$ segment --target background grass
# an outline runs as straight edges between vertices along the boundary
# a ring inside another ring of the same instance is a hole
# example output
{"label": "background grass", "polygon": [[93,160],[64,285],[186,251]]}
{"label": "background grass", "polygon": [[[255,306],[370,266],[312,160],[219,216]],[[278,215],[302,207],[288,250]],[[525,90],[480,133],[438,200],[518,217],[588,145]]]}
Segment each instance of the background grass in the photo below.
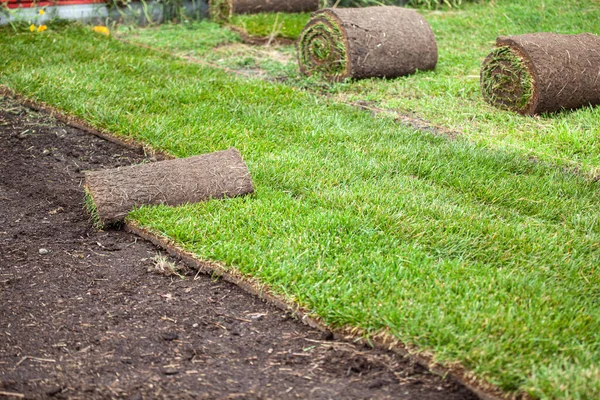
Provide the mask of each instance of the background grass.
{"label": "background grass", "polygon": [[237,15],[233,15],[229,22],[231,24],[239,27],[245,30],[250,36],[267,37],[271,36],[292,39],[297,39],[306,24],[310,18],[310,13],[258,13],[260,14]]}
{"label": "background grass", "polygon": [[118,35],[126,39],[142,44],[183,55],[191,55],[202,56],[213,51],[215,47],[223,46],[229,44],[239,42],[240,38],[238,34],[207,20],[193,21],[181,24],[163,24],[142,29],[133,25],[118,27]]}
{"label": "background grass", "polygon": [[237,146],[248,163],[257,189],[253,196],[174,208],[143,208],[130,216],[145,226],[170,237],[200,257],[218,261],[261,279],[276,291],[312,310],[330,324],[358,326],[372,333],[384,330],[405,342],[433,353],[439,362],[460,362],[475,373],[509,391],[525,391],[542,398],[596,398],[600,396],[600,270],[599,185],[575,174],[530,161],[519,152],[508,149],[491,149],[462,138],[454,141],[401,127],[389,118],[379,118],[284,85],[241,78],[99,36],[79,27],[57,30],[42,33],[0,31],[0,82],[26,95],[51,104],[119,134],[140,139],[180,157]]}
{"label": "background grass", "polygon": [[[420,10],[433,28],[439,46],[439,62],[435,70],[393,80],[371,79],[333,84],[313,78],[308,79],[301,76],[294,57],[268,61],[249,50],[244,54],[239,50],[229,53],[218,53],[219,64],[241,69],[258,68],[267,76],[295,87],[326,94],[345,102],[367,102],[377,107],[424,119],[432,123],[460,133],[475,143],[492,148],[510,148],[524,155],[558,165],[574,168],[593,178],[600,176],[600,107],[580,109],[536,117],[524,117],[508,111],[503,111],[485,103],[480,91],[479,72],[483,59],[493,49],[496,37],[500,35],[513,35],[541,31],[552,31],[560,33],[572,33],[591,32],[600,35],[600,5],[597,0],[548,0],[537,2],[526,0],[500,0],[480,3],[464,3],[460,9]],[[293,47],[279,47],[284,55],[296,53]],[[172,37],[177,52],[178,34],[173,30]]]}
{"label": "background grass", "polygon": [[437,39],[439,48],[439,62],[436,70],[386,82],[379,80],[368,80],[350,83],[337,88],[341,97],[351,100],[365,99],[373,101],[382,107],[421,117],[436,124],[464,133],[470,140],[492,147],[509,147],[525,154],[563,165],[576,165],[591,175],[598,175],[600,170],[600,127],[595,121],[600,120],[600,108],[586,108],[533,118],[520,116],[508,111],[500,111],[484,102],[479,88],[479,71],[483,60],[493,47],[496,36],[521,34],[539,31],[551,31],[561,33],[573,33],[590,32],[600,35],[600,7],[596,0],[569,1],[557,0],[534,2],[516,0],[465,5],[461,11],[425,11],[424,15],[431,24]]}

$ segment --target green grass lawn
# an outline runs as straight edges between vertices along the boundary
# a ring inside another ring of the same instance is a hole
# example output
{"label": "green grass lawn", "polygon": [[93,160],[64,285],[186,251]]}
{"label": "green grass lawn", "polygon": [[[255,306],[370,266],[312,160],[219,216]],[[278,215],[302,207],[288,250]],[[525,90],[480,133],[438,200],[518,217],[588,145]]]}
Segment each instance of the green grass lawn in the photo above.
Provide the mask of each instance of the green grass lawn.
{"label": "green grass lawn", "polygon": [[[326,91],[337,99],[344,102],[366,101],[378,107],[425,119],[435,125],[442,126],[461,133],[472,142],[491,148],[510,148],[526,156],[535,157],[553,164],[572,167],[591,177],[600,177],[600,107],[586,108],[532,118],[497,109],[485,103],[480,92],[479,73],[482,61],[491,50],[498,35],[509,35],[543,31],[566,33],[590,32],[600,34],[600,6],[597,0],[549,0],[534,2],[527,0],[501,0],[465,5],[459,10],[452,9],[431,11],[421,10],[436,34],[439,50],[439,62],[436,70],[393,80],[372,79],[334,84],[301,77],[294,58],[284,62],[270,61],[250,53],[242,54],[238,51],[218,54],[219,64],[234,68],[245,69],[249,67],[261,68],[279,80],[286,79],[289,85],[319,92]],[[171,51],[182,52],[177,44],[186,31],[179,34],[173,29]],[[267,31],[273,22],[264,20],[261,28]],[[295,53],[293,47],[281,48],[285,54]],[[216,56],[206,55],[207,61],[216,60]],[[143,29],[138,35],[145,36]]]}
{"label": "green grass lawn", "polygon": [[260,14],[237,15],[233,15],[229,23],[245,30],[250,36],[267,37],[271,36],[292,39],[297,39],[305,25],[307,24],[310,18],[310,13],[258,13]]}
{"label": "green grass lawn", "polygon": [[182,24],[163,24],[144,29],[134,26],[120,26],[117,32],[118,36],[131,41],[182,55],[193,55],[203,57],[208,54],[214,52],[214,48],[234,43],[239,42],[240,38],[238,34],[228,29],[220,27],[218,24],[205,20],[200,21],[194,21]]}
{"label": "green grass lawn", "polygon": [[215,260],[257,278],[335,326],[357,326],[372,334],[384,331],[409,344],[433,353],[436,359],[447,364],[459,362],[477,375],[509,391],[526,391],[540,398],[600,398],[600,196],[597,184],[577,174],[532,161],[511,147],[493,146],[466,138],[450,140],[400,126],[390,118],[376,118],[355,109],[285,85],[246,79],[100,36],[80,27],[50,29],[42,34],[0,30],[0,83],[30,97],[48,103],[120,135],[136,138],[180,157],[236,146],[246,159],[257,189],[253,196],[172,208],[166,207],[142,208],[129,217],[148,228],[169,237],[201,258]]}

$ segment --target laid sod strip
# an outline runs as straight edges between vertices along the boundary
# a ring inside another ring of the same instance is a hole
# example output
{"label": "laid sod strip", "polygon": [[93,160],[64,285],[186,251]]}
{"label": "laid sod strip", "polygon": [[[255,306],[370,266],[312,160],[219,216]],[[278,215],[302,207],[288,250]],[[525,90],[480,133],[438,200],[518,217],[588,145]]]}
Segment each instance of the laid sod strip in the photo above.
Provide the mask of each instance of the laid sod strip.
{"label": "laid sod strip", "polygon": [[488,55],[483,63],[481,71],[481,87],[484,98],[492,105],[529,115],[600,104],[600,36],[587,33],[575,35],[566,35],[550,33],[536,33],[509,37],[498,37],[496,44],[497,48]]}
{"label": "laid sod strip", "polygon": [[256,186],[256,195],[177,207],[144,207],[129,215],[141,226],[168,237],[202,259],[215,260],[269,285],[274,291],[311,310],[332,326],[356,326],[372,334],[382,331],[433,355],[448,366],[458,362],[479,377],[510,391],[525,391],[542,398],[597,398],[600,394],[600,219],[600,197],[598,184],[508,151],[491,151],[458,138],[453,141],[398,126],[392,119],[378,118],[281,85],[231,76],[217,70],[138,48],[74,27],[59,31],[50,29],[41,35],[3,30],[0,45],[0,82],[33,98],[50,103],[103,129],[145,141],[180,158],[231,147],[240,148]]}
{"label": "laid sod strip", "polygon": [[273,13],[281,12],[288,13],[298,13],[316,11],[319,7],[320,0],[209,0],[209,12],[213,20],[218,22],[223,21],[228,21],[234,14],[253,14],[270,12]]}
{"label": "laid sod strip", "polygon": [[349,77],[356,78],[381,77],[391,78],[411,74],[418,70],[430,70],[435,68],[437,61],[437,47],[435,37],[429,25],[421,15],[414,11],[400,7],[370,7],[351,9],[340,9],[334,8],[320,10],[312,15],[311,19],[299,37],[298,46],[299,69],[307,76],[318,72],[333,80],[341,80]]}
{"label": "laid sod strip", "polygon": [[98,171],[85,172],[86,205],[96,225],[106,226],[122,222],[126,215],[135,207],[158,204],[177,205],[240,196],[254,192],[253,183],[248,169],[237,149],[232,149],[191,157]]}

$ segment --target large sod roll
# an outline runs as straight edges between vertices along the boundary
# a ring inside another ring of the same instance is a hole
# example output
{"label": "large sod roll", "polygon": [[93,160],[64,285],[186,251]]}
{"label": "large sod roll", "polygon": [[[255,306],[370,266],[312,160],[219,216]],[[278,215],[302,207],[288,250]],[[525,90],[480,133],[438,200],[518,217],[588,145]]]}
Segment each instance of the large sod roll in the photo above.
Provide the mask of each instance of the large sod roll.
{"label": "large sod roll", "polygon": [[210,0],[209,5],[209,11],[212,19],[218,21],[226,21],[234,14],[254,14],[264,12],[278,12],[295,13],[316,11],[319,7],[319,0]]}
{"label": "large sod roll", "polygon": [[487,102],[495,106],[527,115],[533,115],[565,109],[572,109],[587,105],[600,105],[600,36],[587,33],[572,35],[549,33],[535,33],[523,35],[497,38],[496,47],[485,59],[482,65],[480,79],[482,93]]}
{"label": "large sod roll", "polygon": [[135,206],[160,204],[177,205],[236,196],[252,193],[254,189],[249,171],[240,154],[235,148],[227,150],[187,158],[162,161],[158,162],[85,173],[85,187],[88,200],[93,202],[93,207],[88,207],[95,211],[98,225],[104,226],[120,222]]}
{"label": "large sod roll", "polygon": [[371,77],[385,77],[390,78],[407,75],[419,70],[430,70],[435,68],[438,56],[436,40],[431,28],[424,18],[415,11],[400,7],[387,6],[352,8],[343,9],[333,8],[320,10],[314,13],[298,39],[298,53],[300,69],[306,75],[320,73],[332,80],[341,80],[349,77],[357,79]]}

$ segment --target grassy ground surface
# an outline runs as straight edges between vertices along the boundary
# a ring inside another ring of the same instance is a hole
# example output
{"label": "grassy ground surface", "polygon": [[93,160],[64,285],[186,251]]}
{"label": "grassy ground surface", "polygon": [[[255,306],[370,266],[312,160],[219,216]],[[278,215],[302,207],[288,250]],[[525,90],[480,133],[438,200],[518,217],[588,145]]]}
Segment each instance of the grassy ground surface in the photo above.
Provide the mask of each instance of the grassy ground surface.
{"label": "grassy ground surface", "polygon": [[126,26],[120,27],[118,34],[119,36],[141,44],[150,46],[183,55],[195,55],[203,57],[208,53],[213,53],[215,48],[240,41],[239,35],[208,20],[194,21],[182,24],[165,24],[143,29],[133,26]]}
{"label": "grassy ground surface", "polygon": [[297,39],[304,27],[310,19],[310,13],[260,13],[262,14],[235,15],[231,18],[230,23],[243,29],[251,36],[266,37],[281,37],[291,39]]}
{"label": "grassy ground surface", "polygon": [[[240,69],[261,68],[271,77],[297,87],[326,92],[343,101],[366,101],[375,106],[422,118],[433,123],[461,133],[474,143],[493,148],[511,148],[523,154],[556,164],[575,167],[590,176],[600,176],[600,108],[588,108],[538,117],[524,117],[511,112],[499,110],[485,103],[480,92],[479,72],[483,59],[492,50],[496,36],[519,34],[541,31],[552,31],[560,33],[574,33],[589,32],[600,34],[600,8],[597,0],[547,0],[539,3],[527,0],[501,1],[467,4],[458,10],[421,11],[431,25],[437,38],[439,50],[439,62],[436,70],[393,80],[374,79],[333,84],[300,77],[295,59],[293,47],[279,48],[286,57],[278,61],[251,50],[244,51],[239,47],[224,49],[216,55],[208,54],[201,56],[208,60],[216,60],[222,65]],[[180,36],[173,30],[170,49],[177,52],[185,50],[176,45]],[[139,37],[144,37],[150,33],[140,30]],[[269,30],[270,22],[263,26]]]}
{"label": "grassy ground surface", "polygon": [[572,173],[531,161],[512,148],[494,149],[465,139],[450,140],[401,127],[388,118],[378,118],[288,86],[239,77],[112,40],[78,27],[56,30],[51,27],[44,33],[0,31],[0,82],[32,98],[42,100],[121,135],[140,139],[180,157],[236,146],[247,161],[257,188],[254,196],[175,208],[161,207],[138,210],[130,218],[173,239],[202,258],[216,260],[255,277],[314,312],[330,324],[356,326],[372,333],[384,330],[403,341],[435,354],[436,359],[449,364],[458,361],[478,375],[509,391],[523,390],[542,398],[596,398],[600,396],[600,233],[598,184]]}

